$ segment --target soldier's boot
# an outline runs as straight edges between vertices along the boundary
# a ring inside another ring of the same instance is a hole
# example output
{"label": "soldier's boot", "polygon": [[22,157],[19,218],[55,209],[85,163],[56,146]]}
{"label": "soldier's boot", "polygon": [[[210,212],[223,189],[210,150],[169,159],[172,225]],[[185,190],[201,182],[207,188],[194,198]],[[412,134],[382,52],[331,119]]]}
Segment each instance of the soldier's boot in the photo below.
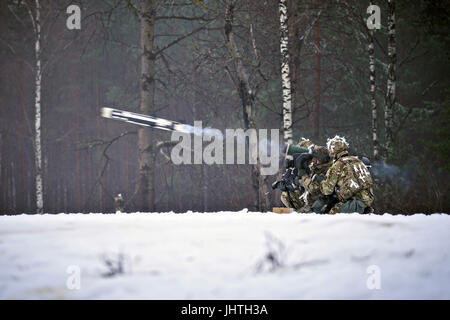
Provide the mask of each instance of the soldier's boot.
{"label": "soldier's boot", "polygon": [[330,214],[341,213],[354,213],[356,212],[362,214],[364,213],[365,206],[363,202],[361,200],[357,200],[357,199],[352,198],[343,203],[341,202],[340,202],[333,207],[330,211]]}
{"label": "soldier's boot", "polygon": [[365,214],[369,214],[374,213],[374,208],[370,206],[366,207],[365,206],[364,213]]}
{"label": "soldier's boot", "polygon": [[308,205],[304,205],[304,206],[300,208],[297,210],[296,211],[296,212],[301,213],[308,213],[315,212],[310,208],[312,207]]}
{"label": "soldier's boot", "polygon": [[330,209],[329,214],[335,214],[339,212],[339,210],[340,210],[338,205],[336,205]]}
{"label": "soldier's boot", "polygon": [[312,212],[319,213],[326,213],[327,203],[324,199],[320,198],[319,198],[312,204],[311,208]]}

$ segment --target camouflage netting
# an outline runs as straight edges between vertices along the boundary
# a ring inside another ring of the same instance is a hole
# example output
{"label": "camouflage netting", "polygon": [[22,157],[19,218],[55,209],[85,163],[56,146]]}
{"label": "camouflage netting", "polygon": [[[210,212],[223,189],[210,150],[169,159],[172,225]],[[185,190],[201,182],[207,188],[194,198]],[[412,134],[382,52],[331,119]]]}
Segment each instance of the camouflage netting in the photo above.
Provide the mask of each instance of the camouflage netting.
{"label": "camouflage netting", "polygon": [[337,154],[342,152],[348,150],[349,146],[349,145],[346,140],[345,137],[341,137],[337,135],[335,137],[327,140],[327,148],[331,154]]}

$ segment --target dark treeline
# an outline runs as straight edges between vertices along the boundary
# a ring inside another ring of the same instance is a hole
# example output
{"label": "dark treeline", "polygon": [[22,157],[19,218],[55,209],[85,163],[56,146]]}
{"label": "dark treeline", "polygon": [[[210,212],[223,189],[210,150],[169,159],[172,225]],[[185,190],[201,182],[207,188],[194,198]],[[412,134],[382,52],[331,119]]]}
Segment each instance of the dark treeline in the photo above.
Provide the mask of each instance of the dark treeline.
{"label": "dark treeline", "polygon": [[[163,1],[137,0],[68,1],[58,0],[3,0],[0,5],[0,214],[13,214],[36,211],[35,119],[36,29],[32,16],[40,3],[42,78],[42,165],[44,212],[114,212],[114,196],[120,193],[124,196],[126,211],[172,211],[265,210],[279,203],[279,190],[262,199],[254,189],[251,165],[174,165],[168,158],[170,147],[161,146],[171,138],[169,132],[146,129],[100,117],[100,108],[107,106],[137,112],[141,110],[142,92],[141,77],[143,56],[154,62],[152,115],[191,124],[201,119],[205,128],[246,128],[238,60],[245,70],[251,90],[252,124],[256,128],[283,129],[279,2],[254,0],[232,1],[167,0]],[[381,7],[381,29],[373,32],[377,138],[374,142],[369,71],[369,32],[366,25],[368,1],[318,1],[288,0],[289,55],[293,118],[293,137],[296,143],[302,136],[322,145],[336,134],[346,136],[353,153],[370,157],[377,167],[375,208],[377,212],[411,213],[416,212],[449,212],[449,167],[447,162],[450,148],[448,124],[450,116],[449,67],[449,9],[446,1],[416,0],[395,2],[396,88],[392,119],[392,145],[386,143],[385,111],[390,57],[388,51],[388,25],[389,3],[384,0],[371,2]],[[154,175],[149,183],[154,187],[154,200],[145,203],[139,166],[141,153],[138,149],[139,130],[150,130]],[[141,39],[143,5],[152,7],[153,52],[144,54]],[[66,10],[71,3],[81,7],[81,30],[69,30],[66,25],[69,15]],[[226,11],[233,8],[232,32],[239,56],[233,56],[226,30]],[[259,189],[268,187],[278,177],[271,176],[260,179]],[[379,154],[374,157],[374,143],[379,146]]]}

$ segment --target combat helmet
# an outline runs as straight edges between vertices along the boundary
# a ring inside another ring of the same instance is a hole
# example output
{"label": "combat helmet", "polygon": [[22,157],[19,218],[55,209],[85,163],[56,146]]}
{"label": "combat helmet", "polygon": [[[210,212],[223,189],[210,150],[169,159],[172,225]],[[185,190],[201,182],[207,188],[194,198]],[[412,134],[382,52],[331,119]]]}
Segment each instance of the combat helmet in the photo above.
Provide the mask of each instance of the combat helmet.
{"label": "combat helmet", "polygon": [[314,146],[313,151],[314,156],[324,162],[328,162],[330,159],[330,154],[327,148],[323,146]]}
{"label": "combat helmet", "polygon": [[303,148],[310,149],[314,147],[316,145],[310,140],[302,137],[300,141],[298,142],[298,146],[302,147]]}
{"label": "combat helmet", "polygon": [[341,137],[337,135],[335,137],[327,140],[327,148],[330,154],[338,154],[344,151],[347,151],[349,146],[344,137]]}

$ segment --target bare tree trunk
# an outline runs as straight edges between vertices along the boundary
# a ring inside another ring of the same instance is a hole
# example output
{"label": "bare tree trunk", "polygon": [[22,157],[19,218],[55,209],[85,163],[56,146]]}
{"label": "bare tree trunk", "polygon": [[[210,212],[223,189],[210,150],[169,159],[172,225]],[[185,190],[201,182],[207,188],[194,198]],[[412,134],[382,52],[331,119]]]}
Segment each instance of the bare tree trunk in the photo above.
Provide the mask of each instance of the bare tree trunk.
{"label": "bare tree trunk", "polygon": [[40,0],[36,0],[35,31],[36,40],[35,45],[36,68],[35,85],[35,156],[36,178],[36,212],[39,214],[43,213],[43,205],[42,170],[41,134],[41,75],[42,77],[41,68],[41,50],[40,45],[41,37],[40,14]]}
{"label": "bare tree trunk", "polygon": [[25,149],[25,143],[24,138],[26,134],[26,129],[25,124],[26,122],[25,117],[27,116],[25,111],[24,100],[23,76],[24,74],[23,61],[20,61],[18,68],[18,83],[19,105],[19,111],[21,122],[22,122],[19,126],[19,135],[18,139],[19,151],[19,175],[18,179],[19,209],[21,212],[25,212],[25,195],[26,187],[25,172],[26,174],[25,165],[25,156],[26,158]]}
{"label": "bare tree trunk", "polygon": [[13,212],[17,212],[16,209],[17,211],[16,203],[17,201],[16,196],[17,198],[16,185],[16,181],[15,176],[16,178],[16,172],[15,168],[14,161],[11,161],[11,194],[12,210]]}
{"label": "bare tree trunk", "polygon": [[[200,172],[199,186],[201,199],[201,209],[203,212],[207,212],[208,202],[208,190],[206,180],[207,182],[207,174],[206,170],[208,165],[202,163],[199,168]],[[192,104],[193,108],[193,122],[199,120],[197,117],[198,113],[199,99],[198,91],[194,89],[193,96],[193,100]],[[198,83],[197,72],[197,66],[194,66],[192,72],[192,79],[193,83]]]}
{"label": "bare tree trunk", "polygon": [[281,62],[282,93],[283,105],[283,138],[285,144],[292,143],[292,116],[291,93],[291,84],[289,64],[289,53],[288,49],[289,41],[289,31],[287,21],[288,16],[286,0],[280,0],[279,4],[280,20],[280,40]]}
{"label": "bare tree trunk", "polygon": [[369,41],[368,49],[369,57],[370,84],[370,95],[372,115],[372,131],[373,151],[373,155],[375,161],[379,158],[379,150],[378,131],[377,114],[376,95],[376,91],[375,68],[374,43],[374,30],[369,30],[369,35],[368,33]]}
{"label": "bare tree trunk", "polygon": [[[141,49],[142,53],[141,62],[141,91],[140,112],[147,115],[152,113],[154,109],[154,101],[155,83],[154,79],[155,73],[155,57],[153,51],[155,13],[156,5],[154,0],[141,0]],[[147,128],[140,128],[138,131],[138,151],[139,173],[139,192],[141,201],[140,206],[142,211],[149,211],[154,209],[154,163],[152,139],[152,132]]]}
{"label": "bare tree trunk", "polygon": [[1,130],[0,133],[0,213],[5,210],[4,203],[5,205],[4,198],[4,182],[3,177],[4,179],[3,168],[3,156],[2,158],[3,152],[3,138]]}
{"label": "bare tree trunk", "polygon": [[300,100],[300,82],[298,78],[298,72],[300,64],[300,54],[302,45],[302,41],[300,38],[300,34],[298,25],[299,11],[298,4],[298,0],[287,0],[287,11],[288,37],[289,41],[288,45],[289,63],[290,74],[291,92],[292,119],[294,118],[294,114],[296,110],[296,105]]}
{"label": "bare tree trunk", "polygon": [[[237,86],[242,103],[244,126],[246,130],[250,128],[256,129],[254,114],[254,107],[253,103],[254,99],[252,91],[250,87],[248,73],[244,66],[236,44],[234,40],[233,27],[235,0],[227,0],[226,4],[225,21],[225,33],[229,49],[236,68],[238,82]],[[260,174],[261,163],[258,156],[256,165],[252,165],[252,184],[256,197],[254,207],[255,205],[256,210],[265,211],[267,208],[265,198],[265,177]]]}
{"label": "bare tree trunk", "polygon": [[[96,106],[97,114],[99,114],[101,109],[100,96],[99,79],[99,75],[98,66],[97,64],[95,69],[96,71]],[[98,187],[98,193],[99,195],[98,200],[99,212],[103,212],[103,203],[104,198],[102,185],[99,182]],[[104,130],[104,121],[100,121],[100,117],[96,117],[97,136],[103,136]],[[97,168],[97,175],[100,174],[101,169],[98,163]]]}
{"label": "bare tree trunk", "polygon": [[[81,212],[81,182],[82,177],[81,176],[81,169],[80,152],[76,147],[75,152],[75,175],[74,180],[75,196],[75,200],[74,207],[77,212]],[[79,122],[79,114],[77,113],[74,120],[74,139],[76,144],[81,140],[79,135],[80,129]],[[78,97],[79,91],[75,88],[73,88],[72,95],[73,102],[79,109]]]}
{"label": "bare tree trunk", "polygon": [[253,109],[253,100],[252,91],[249,84],[249,76],[244,66],[236,44],[234,40],[233,25],[235,1],[233,0],[228,0],[227,3],[225,17],[225,33],[227,40],[229,49],[236,68],[238,80],[238,86],[240,97],[242,101],[244,125],[246,129],[252,127],[254,128],[253,117],[254,110]]}
{"label": "bare tree trunk", "polygon": [[[321,68],[320,45],[320,34],[319,21],[316,21],[315,28],[316,53],[316,71],[315,94],[315,101],[314,124],[314,136],[317,141],[320,135],[320,120],[321,116],[320,101],[321,89],[320,85],[321,77]],[[317,4],[318,7],[318,3]]]}
{"label": "bare tree trunk", "polygon": [[388,58],[389,62],[388,67],[387,90],[386,94],[385,111],[385,120],[386,142],[386,158],[392,155],[393,133],[393,116],[396,99],[396,50],[395,27],[395,0],[388,0],[388,6],[389,10],[388,17]]}
{"label": "bare tree trunk", "polygon": [[207,212],[208,210],[208,193],[207,182],[206,182],[208,178],[207,169],[207,167],[204,163],[201,167],[201,181],[203,182],[202,185],[202,208],[203,212]]}

